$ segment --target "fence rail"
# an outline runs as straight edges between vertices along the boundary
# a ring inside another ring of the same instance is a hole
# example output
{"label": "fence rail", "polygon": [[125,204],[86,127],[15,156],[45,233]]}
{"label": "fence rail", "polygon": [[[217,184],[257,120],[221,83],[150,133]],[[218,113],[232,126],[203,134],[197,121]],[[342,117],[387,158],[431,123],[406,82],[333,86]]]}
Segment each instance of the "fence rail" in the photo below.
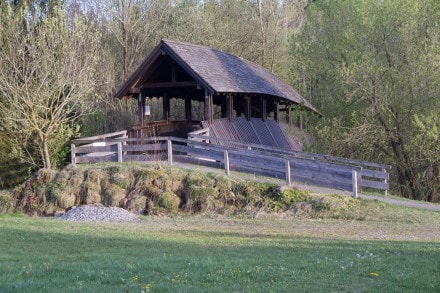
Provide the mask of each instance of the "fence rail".
{"label": "fence rail", "polygon": [[[287,185],[294,181],[302,183],[352,191],[354,197],[365,188],[370,188],[385,191],[389,188],[389,174],[390,166],[355,160],[303,152],[289,151],[267,146],[245,144],[238,142],[225,141],[223,145],[219,143],[220,139],[203,136],[199,138],[196,133],[189,139],[185,139],[173,137],[135,138],[127,138],[125,134],[113,136],[101,137],[97,139],[85,138],[72,141],[72,164],[103,162],[143,161],[166,161],[170,164],[177,162],[189,163],[221,168],[229,175],[231,170],[286,179]],[[207,141],[216,142],[216,144],[205,142]]]}

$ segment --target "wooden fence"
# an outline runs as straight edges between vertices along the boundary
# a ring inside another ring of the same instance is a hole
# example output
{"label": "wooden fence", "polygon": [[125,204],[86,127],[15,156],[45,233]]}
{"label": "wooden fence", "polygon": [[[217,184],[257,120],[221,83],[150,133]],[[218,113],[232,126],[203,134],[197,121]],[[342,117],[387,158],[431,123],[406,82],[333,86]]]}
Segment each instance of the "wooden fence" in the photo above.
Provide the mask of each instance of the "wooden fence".
{"label": "wooden fence", "polygon": [[285,180],[288,185],[293,181],[308,184],[352,191],[355,198],[364,187],[385,191],[389,188],[389,174],[390,166],[361,161],[303,152],[296,152],[258,145],[243,144],[239,142],[227,141],[227,145],[208,143],[204,141],[208,140],[220,142],[219,138],[193,137],[186,139],[171,137],[160,137],[140,139],[128,139],[125,134],[117,133],[120,135],[113,135],[98,139],[94,137],[78,139],[72,142],[72,164],[103,162],[145,161],[167,161],[171,165],[175,162],[190,163],[224,169],[228,176],[231,170],[273,177]]}

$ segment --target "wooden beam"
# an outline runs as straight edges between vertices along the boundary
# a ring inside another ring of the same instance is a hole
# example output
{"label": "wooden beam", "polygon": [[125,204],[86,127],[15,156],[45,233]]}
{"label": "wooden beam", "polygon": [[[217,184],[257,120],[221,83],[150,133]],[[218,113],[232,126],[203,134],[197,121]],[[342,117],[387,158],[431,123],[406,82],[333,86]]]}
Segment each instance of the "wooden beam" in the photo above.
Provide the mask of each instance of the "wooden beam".
{"label": "wooden beam", "polygon": [[275,105],[274,116],[274,120],[277,122],[279,122],[280,115],[279,112],[280,112],[278,100],[277,102],[276,100]]}
{"label": "wooden beam", "polygon": [[192,121],[191,100],[191,99],[186,93],[185,98],[185,118],[190,122]]}
{"label": "wooden beam", "polygon": [[196,88],[197,87],[197,83],[194,81],[187,81],[179,82],[173,81],[175,82],[168,82],[150,83],[146,83],[142,85],[142,88],[145,89],[164,88],[169,88],[188,87],[192,87]]}
{"label": "wooden beam", "polygon": [[133,88],[133,87],[129,89],[129,94],[139,94],[141,92],[140,88],[136,87],[137,88]]}
{"label": "wooden beam", "polygon": [[262,96],[261,97],[261,117],[263,121],[266,121],[267,115],[267,107],[266,102],[267,104],[266,97]]}
{"label": "wooden beam", "polygon": [[251,116],[251,103],[250,98],[249,96],[245,96],[244,99],[244,110],[245,118],[248,120],[250,120]]}
{"label": "wooden beam", "polygon": [[208,121],[209,124],[212,124],[213,118],[213,109],[212,96],[210,95],[208,95],[207,91],[205,91],[204,108],[204,120]]}
{"label": "wooden beam", "polygon": [[230,119],[230,120],[232,119],[233,111],[233,96],[229,94],[226,97],[226,118]]}
{"label": "wooden beam", "polygon": [[167,92],[166,91],[163,95],[163,119],[169,122],[170,106],[170,100],[167,94]]}
{"label": "wooden beam", "polygon": [[138,110],[138,121],[142,126],[143,122],[143,97],[141,93],[139,93],[137,94]]}

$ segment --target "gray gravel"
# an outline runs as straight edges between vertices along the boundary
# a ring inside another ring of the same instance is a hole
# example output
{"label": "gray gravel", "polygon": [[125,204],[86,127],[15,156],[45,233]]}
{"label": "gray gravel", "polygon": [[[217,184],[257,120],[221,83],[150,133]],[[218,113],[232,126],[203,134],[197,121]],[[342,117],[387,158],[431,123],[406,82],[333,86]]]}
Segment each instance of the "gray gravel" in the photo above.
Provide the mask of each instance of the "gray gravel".
{"label": "gray gravel", "polygon": [[84,206],[76,207],[71,209],[62,215],[56,217],[60,219],[68,221],[81,222],[133,222],[138,220],[137,216],[121,208],[113,207],[106,207]]}

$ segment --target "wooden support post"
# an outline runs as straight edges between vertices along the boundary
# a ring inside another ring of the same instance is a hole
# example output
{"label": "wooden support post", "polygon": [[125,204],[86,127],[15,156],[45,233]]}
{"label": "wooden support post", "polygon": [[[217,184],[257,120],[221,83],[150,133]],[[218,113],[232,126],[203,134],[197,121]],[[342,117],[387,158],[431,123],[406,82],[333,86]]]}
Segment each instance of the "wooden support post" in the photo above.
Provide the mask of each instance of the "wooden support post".
{"label": "wooden support post", "polygon": [[251,101],[250,96],[245,96],[244,101],[245,118],[248,120],[250,120],[251,116]]}
{"label": "wooden support post", "polygon": [[163,117],[167,122],[168,123],[169,121],[170,115],[170,101],[169,96],[168,98],[166,91],[163,95]]}
{"label": "wooden support post", "polygon": [[204,119],[210,124],[212,124],[213,120],[213,104],[212,102],[213,100],[211,95],[208,95],[207,91],[205,91],[204,110]]}
{"label": "wooden support post", "polygon": [[228,177],[230,175],[229,164],[229,157],[228,152],[226,149],[224,152],[224,162],[225,172]]}
{"label": "wooden support post", "polygon": [[353,170],[352,173],[352,188],[353,192],[352,195],[356,200],[358,197],[358,172],[355,170]]}
{"label": "wooden support post", "polygon": [[74,166],[76,166],[76,148],[75,144],[71,144],[71,164]]}
{"label": "wooden support post", "polygon": [[118,163],[122,163],[123,161],[122,146],[122,142],[118,142],[117,145],[117,155]]}
{"label": "wooden support post", "polygon": [[168,163],[169,165],[173,165],[172,152],[172,142],[169,138],[167,141],[167,155]]}
{"label": "wooden support post", "polygon": [[143,98],[141,93],[139,93],[137,94],[138,106],[138,121],[142,126],[143,124],[143,120],[144,114],[143,116],[144,107],[144,103]]}
{"label": "wooden support post", "polygon": [[[384,195],[387,196],[388,190],[389,189],[385,189],[384,191]],[[386,185],[388,182],[388,181],[385,177],[384,182]],[[387,173],[386,169],[382,169],[383,172]]]}
{"label": "wooden support post", "polygon": [[192,116],[191,109],[191,99],[187,94],[185,97],[185,117],[190,123],[192,120],[191,114]]}
{"label": "wooden support post", "polygon": [[274,118],[274,120],[277,122],[279,122],[280,115],[279,106],[279,102],[277,102],[279,101],[275,102]]}
{"label": "wooden support post", "polygon": [[266,121],[267,117],[267,104],[266,97],[262,96],[261,99],[261,117],[263,121]]}
{"label": "wooden support post", "polygon": [[233,96],[231,95],[227,95],[226,100],[226,119],[227,117],[230,121],[232,119],[233,113]]}
{"label": "wooden support post", "polygon": [[291,184],[291,172],[290,161],[288,158],[285,162],[286,172],[285,170],[286,174],[286,184],[289,185]]}

